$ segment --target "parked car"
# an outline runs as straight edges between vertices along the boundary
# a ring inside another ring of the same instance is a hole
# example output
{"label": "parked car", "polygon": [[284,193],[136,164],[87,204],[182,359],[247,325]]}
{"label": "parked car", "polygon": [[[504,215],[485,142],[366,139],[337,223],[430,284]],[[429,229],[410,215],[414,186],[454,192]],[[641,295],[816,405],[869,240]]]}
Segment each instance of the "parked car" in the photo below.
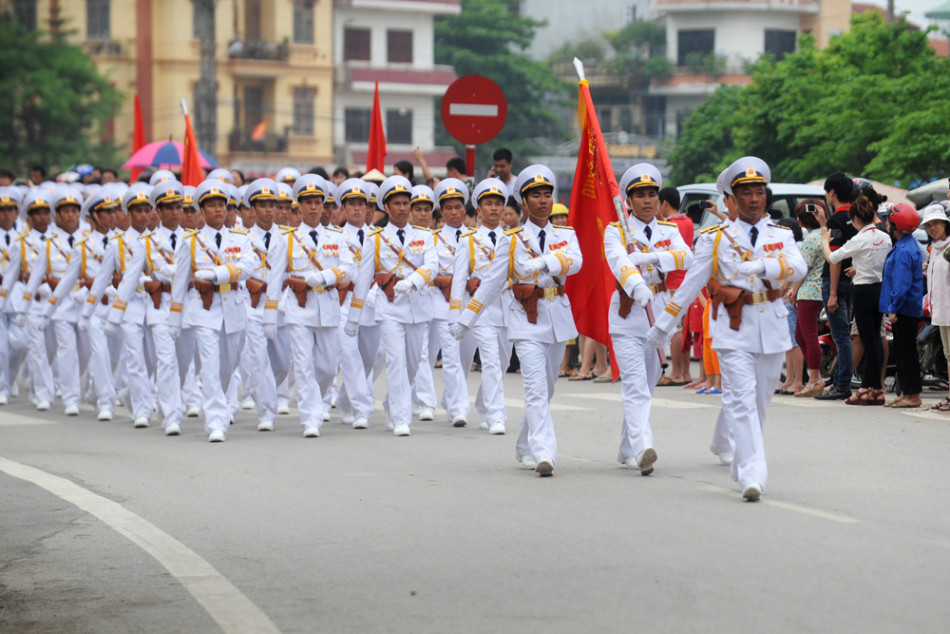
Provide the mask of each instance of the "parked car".
{"label": "parked car", "polygon": [[[726,212],[720,195],[714,184],[699,183],[677,187],[681,197],[680,211],[690,217],[697,232],[702,229],[718,223],[719,219],[707,210],[701,208],[700,204],[704,201],[711,200],[715,202],[719,210]],[[817,186],[782,183],[773,183],[769,185],[773,195],[773,202],[771,208],[773,219],[777,219],[790,216],[798,204],[804,200],[814,198],[825,201],[825,192],[821,186]]]}

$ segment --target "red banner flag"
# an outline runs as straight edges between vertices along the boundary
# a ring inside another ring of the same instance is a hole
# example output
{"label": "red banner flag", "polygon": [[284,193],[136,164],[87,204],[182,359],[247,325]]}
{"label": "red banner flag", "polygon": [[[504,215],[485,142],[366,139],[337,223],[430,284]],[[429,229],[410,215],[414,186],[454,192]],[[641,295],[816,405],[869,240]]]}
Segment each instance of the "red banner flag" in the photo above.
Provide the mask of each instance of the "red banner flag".
{"label": "red banner flag", "polygon": [[268,123],[267,119],[264,119],[254,127],[251,136],[251,140],[256,142],[261,141],[265,138],[267,133]]}
{"label": "red banner flag", "polygon": [[[146,145],[146,141],[143,118],[140,99],[138,94],[134,95],[134,126],[132,155]],[[143,168],[132,168],[130,171],[130,182],[136,182],[143,171]]]}
{"label": "red banner flag", "polygon": [[374,169],[384,173],[384,161],[387,153],[385,136],[383,127],[379,97],[378,81],[376,84],[371,119],[368,146],[366,170],[368,172]]}
{"label": "red banner flag", "polygon": [[615,288],[614,278],[605,259],[603,235],[607,224],[618,220],[615,200],[620,194],[590,94],[588,83],[585,79],[579,85],[578,122],[583,133],[573,182],[568,221],[575,230],[583,256],[583,265],[581,271],[567,279],[566,290],[569,297],[576,326],[580,333],[608,346],[611,351],[611,368],[614,381],[619,377],[619,367],[613,353],[608,327],[608,313],[610,300]]}
{"label": "red banner flag", "polygon": [[185,113],[186,130],[182,160],[181,183],[185,185],[198,186],[204,179],[204,173],[201,167],[200,161],[200,157],[197,144],[189,115]]}

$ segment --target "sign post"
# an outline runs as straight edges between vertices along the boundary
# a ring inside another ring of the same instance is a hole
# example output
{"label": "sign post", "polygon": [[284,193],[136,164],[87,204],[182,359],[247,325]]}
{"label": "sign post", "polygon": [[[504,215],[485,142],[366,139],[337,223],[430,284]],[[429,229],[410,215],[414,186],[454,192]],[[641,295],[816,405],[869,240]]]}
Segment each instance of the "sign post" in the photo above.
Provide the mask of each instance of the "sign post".
{"label": "sign post", "polygon": [[479,75],[468,75],[458,79],[449,86],[441,102],[441,116],[446,129],[453,138],[466,145],[466,167],[467,175],[475,176],[475,146],[491,141],[503,128],[507,115],[507,101],[500,87],[489,78]]}

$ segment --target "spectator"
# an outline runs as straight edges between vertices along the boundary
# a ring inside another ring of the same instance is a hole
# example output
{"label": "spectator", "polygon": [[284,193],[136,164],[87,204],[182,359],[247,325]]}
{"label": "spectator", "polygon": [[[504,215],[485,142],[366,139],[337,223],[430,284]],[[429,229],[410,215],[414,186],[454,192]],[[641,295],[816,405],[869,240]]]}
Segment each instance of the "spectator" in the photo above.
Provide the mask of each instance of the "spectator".
{"label": "spectator", "polygon": [[233,169],[231,171],[232,176],[232,180],[235,187],[241,187],[246,183],[246,179],[244,174],[241,170]]}
{"label": "spectator", "polygon": [[521,214],[520,207],[515,198],[509,196],[502,214],[501,221],[506,231],[507,230],[521,226]]}
{"label": "spectator", "polygon": [[[796,394],[803,389],[802,379],[803,373],[803,352],[797,343],[796,337],[797,323],[797,311],[795,307],[794,297],[791,293],[792,284],[785,282],[781,287],[783,294],[783,299],[786,309],[792,347],[786,352],[785,371],[785,382],[776,389],[775,394],[792,395]],[[803,240],[802,228],[796,218],[780,218],[775,224],[787,227],[792,230],[796,244],[801,248]]]}
{"label": "spectator", "polygon": [[321,166],[313,166],[309,171],[310,174],[314,174],[319,176],[325,180],[329,180],[330,178],[329,174],[327,173],[326,169]]}
{"label": "spectator", "polygon": [[825,260],[821,244],[821,236],[819,218],[824,218],[827,214],[827,208],[824,202],[817,199],[810,199],[800,202],[796,207],[794,212],[804,233],[802,244],[800,249],[808,269],[806,276],[800,281],[793,284],[786,297],[790,301],[794,304],[797,314],[794,338],[802,354],[804,363],[808,371],[808,383],[795,393],[795,397],[813,397],[823,394],[825,385],[821,375],[822,352],[818,339],[818,319],[822,308],[821,273]]}
{"label": "spectator", "polygon": [[414,169],[412,163],[407,160],[400,160],[393,165],[394,171],[394,175],[399,175],[408,179],[412,185],[416,184],[414,180]]}
{"label": "spectator", "polygon": [[506,148],[498,148],[493,154],[493,167],[488,170],[487,177],[492,178],[493,177],[497,178],[503,182],[508,186],[509,195],[512,195],[515,178],[511,171],[513,159],[512,152]]}
{"label": "spectator", "polygon": [[[939,328],[945,356],[950,369],[950,262],[947,258],[950,254],[950,221],[947,217],[942,205],[936,203],[928,206],[922,212],[922,224],[932,240],[931,256],[928,264],[927,283],[929,304],[931,313],[931,323]],[[930,409],[942,412],[950,412],[950,394]]]}
{"label": "spectator", "polygon": [[13,184],[15,177],[14,173],[10,170],[3,167],[0,171],[0,187],[5,187],[10,186]]}
{"label": "spectator", "polygon": [[437,184],[439,179],[435,178],[430,169],[425,158],[424,154],[420,148],[416,147],[411,152],[418,162],[426,185],[432,188]]}
{"label": "spectator", "polygon": [[[851,396],[851,381],[853,369],[853,361],[850,328],[852,308],[852,281],[844,272],[852,266],[851,260],[847,258],[833,264],[825,262],[822,272],[822,295],[829,327],[837,350],[837,364],[832,387],[829,391],[814,398],[824,400],[845,400]],[[827,199],[834,213],[826,220],[830,238],[830,248],[832,252],[840,248],[857,233],[850,222],[848,213],[853,192],[853,182],[846,174],[837,171],[827,178],[824,185]]]}
{"label": "spectator", "polygon": [[32,166],[30,174],[30,183],[34,186],[38,186],[46,180],[46,169],[44,165],[36,165]]}
{"label": "spectator", "polygon": [[916,341],[917,329],[922,312],[923,290],[923,276],[922,255],[913,234],[920,224],[920,215],[910,204],[898,204],[892,207],[887,222],[888,230],[895,246],[887,255],[884,263],[879,310],[885,314],[892,327],[898,381],[900,385],[900,396],[884,406],[899,408],[913,408],[921,406],[921,377]]}
{"label": "spectator", "polygon": [[336,168],[333,172],[332,178],[334,185],[339,185],[351,177],[348,171],[345,167],[340,166]]}

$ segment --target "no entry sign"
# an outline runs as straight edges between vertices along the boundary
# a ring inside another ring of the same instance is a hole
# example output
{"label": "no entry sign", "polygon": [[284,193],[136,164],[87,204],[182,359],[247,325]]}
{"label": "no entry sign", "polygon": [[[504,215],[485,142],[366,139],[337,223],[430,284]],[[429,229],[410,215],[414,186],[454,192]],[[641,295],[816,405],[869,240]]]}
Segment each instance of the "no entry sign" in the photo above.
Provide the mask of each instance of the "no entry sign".
{"label": "no entry sign", "polygon": [[442,100],[441,107],[442,119],[446,129],[456,140],[467,145],[477,145],[490,141],[500,132],[504,125],[507,114],[507,104],[504,94],[499,86],[489,78],[479,75],[468,75],[458,79],[449,86]]}

